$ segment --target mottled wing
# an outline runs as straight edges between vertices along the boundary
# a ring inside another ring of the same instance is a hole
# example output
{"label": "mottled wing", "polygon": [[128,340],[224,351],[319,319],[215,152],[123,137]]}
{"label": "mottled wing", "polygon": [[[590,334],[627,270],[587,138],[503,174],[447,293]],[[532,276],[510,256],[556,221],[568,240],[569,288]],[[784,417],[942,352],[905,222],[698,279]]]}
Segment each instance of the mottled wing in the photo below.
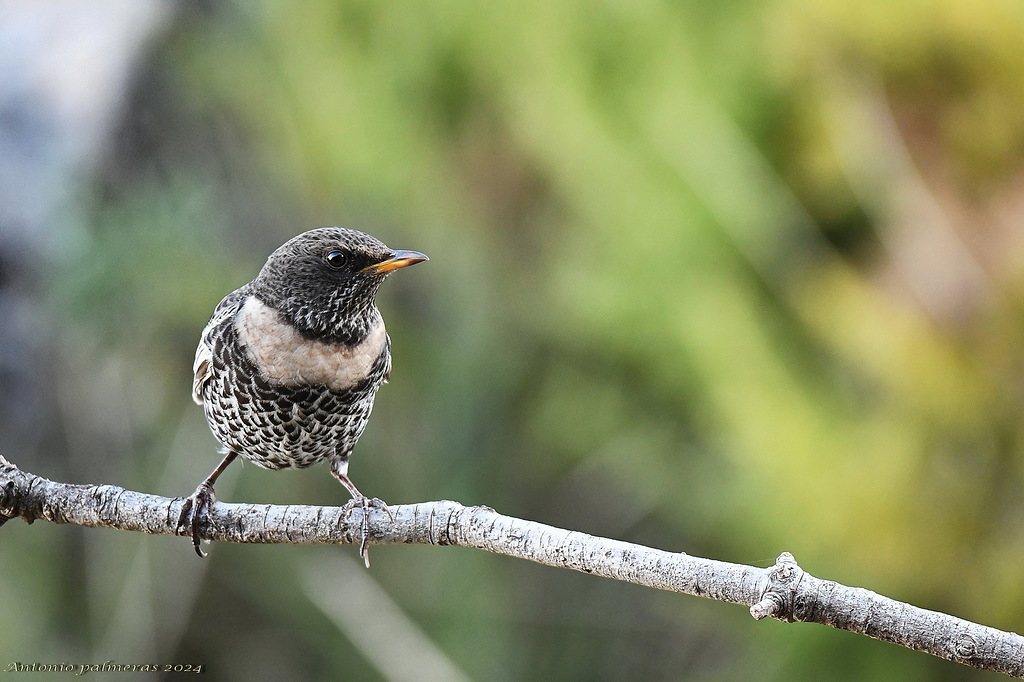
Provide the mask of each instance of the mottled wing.
{"label": "mottled wing", "polygon": [[233,320],[239,309],[239,301],[244,298],[243,290],[239,289],[226,297],[216,307],[210,320],[204,329],[196,351],[193,367],[193,376],[192,399],[198,404],[204,404],[204,391],[212,378],[213,366],[213,340],[218,334],[222,334],[225,326],[233,324]]}
{"label": "mottled wing", "polygon": [[203,394],[203,390],[210,378],[210,372],[212,364],[212,350],[207,343],[204,335],[197,348],[193,368],[194,376],[192,390],[192,397],[195,403],[202,405],[204,401]]}

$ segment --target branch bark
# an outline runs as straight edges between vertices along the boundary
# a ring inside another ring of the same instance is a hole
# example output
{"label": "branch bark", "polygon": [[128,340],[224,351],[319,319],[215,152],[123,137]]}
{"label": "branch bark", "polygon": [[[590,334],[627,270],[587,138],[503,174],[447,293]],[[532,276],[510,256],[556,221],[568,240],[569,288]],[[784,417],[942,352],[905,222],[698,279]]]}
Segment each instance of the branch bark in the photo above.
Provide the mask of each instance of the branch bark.
{"label": "branch bark", "polygon": [[[370,544],[405,543],[464,546],[641,585],[748,606],[754,619],[770,617],[789,622],[812,622],[863,634],[969,666],[1024,678],[1024,637],[897,601],[861,588],[849,587],[805,573],[789,553],[783,553],[772,568],[759,568],[673,553],[501,515],[488,507],[466,507],[450,500],[389,506],[393,519],[384,511],[371,508],[369,520]],[[128,530],[157,534],[187,535],[187,530],[176,527],[184,499],[155,496],[108,485],[78,485],[54,482],[21,470],[0,455],[0,525],[13,518]],[[362,521],[360,508],[217,503],[208,515],[201,532],[207,540],[242,543],[352,544],[360,541]]]}

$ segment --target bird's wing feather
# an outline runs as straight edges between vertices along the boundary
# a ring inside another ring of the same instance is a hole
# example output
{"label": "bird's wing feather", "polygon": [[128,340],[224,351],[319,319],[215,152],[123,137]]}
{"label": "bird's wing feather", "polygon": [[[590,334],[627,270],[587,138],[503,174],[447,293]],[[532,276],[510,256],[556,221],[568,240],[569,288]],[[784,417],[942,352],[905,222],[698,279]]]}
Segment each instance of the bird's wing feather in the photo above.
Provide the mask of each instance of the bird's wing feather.
{"label": "bird's wing feather", "polygon": [[201,405],[204,401],[203,394],[203,390],[210,377],[210,372],[213,359],[212,350],[206,342],[204,335],[197,348],[193,368],[194,376],[193,380],[192,395],[194,402]]}
{"label": "bird's wing feather", "polygon": [[193,376],[192,399],[198,404],[204,404],[204,390],[211,380],[214,367],[213,359],[213,340],[216,334],[223,333],[223,326],[238,313],[239,302],[244,296],[241,288],[225,297],[216,307],[202,334],[196,352],[193,367]]}

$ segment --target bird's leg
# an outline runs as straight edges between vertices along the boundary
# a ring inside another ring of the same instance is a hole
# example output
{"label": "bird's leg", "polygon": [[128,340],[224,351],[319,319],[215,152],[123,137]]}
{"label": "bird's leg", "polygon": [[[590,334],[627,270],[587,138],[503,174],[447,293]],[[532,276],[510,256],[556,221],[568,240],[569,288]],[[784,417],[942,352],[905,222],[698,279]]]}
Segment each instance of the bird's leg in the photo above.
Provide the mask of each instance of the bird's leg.
{"label": "bird's leg", "polygon": [[177,526],[178,530],[190,523],[193,544],[197,555],[201,558],[207,556],[200,548],[199,526],[203,513],[209,510],[215,500],[213,484],[230,463],[236,459],[238,453],[230,449],[223,459],[213,472],[199,485],[193,495],[185,499]]}
{"label": "bird's leg", "polygon": [[[359,491],[348,477],[345,472],[332,467],[331,474],[351,493],[352,499],[344,506],[348,512],[357,505],[361,507],[362,514],[361,523],[361,540],[359,550],[359,555],[364,561],[365,566],[369,568],[369,560],[367,542],[369,530],[368,523],[368,512],[370,507],[380,509],[386,512],[393,522],[394,516],[386,504],[378,498],[368,498]],[[343,467],[347,469],[347,461]]]}

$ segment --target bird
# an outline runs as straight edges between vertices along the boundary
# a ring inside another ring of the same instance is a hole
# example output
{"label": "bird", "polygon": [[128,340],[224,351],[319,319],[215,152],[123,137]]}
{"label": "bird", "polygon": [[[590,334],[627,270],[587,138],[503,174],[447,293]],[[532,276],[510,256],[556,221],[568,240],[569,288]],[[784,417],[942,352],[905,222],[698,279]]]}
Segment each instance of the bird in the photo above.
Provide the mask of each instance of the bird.
{"label": "bird", "polygon": [[189,530],[197,556],[207,556],[200,547],[200,529],[203,517],[215,503],[214,484],[223,471],[239,456],[265,469],[305,468],[320,462],[329,462],[331,474],[350,492],[349,509],[361,506],[363,522],[359,553],[369,567],[366,543],[368,507],[377,507],[391,513],[380,499],[363,496],[348,476],[349,458],[367,423],[377,391],[391,374],[391,341],[374,299],[379,287],[392,272],[430,259],[418,251],[394,250],[368,234],[349,228],[323,227],[300,233],[274,251],[254,279],[221,299],[200,337],[193,367],[192,399],[202,406],[209,427],[222,447],[223,460],[183,503],[178,522],[178,532]]}

